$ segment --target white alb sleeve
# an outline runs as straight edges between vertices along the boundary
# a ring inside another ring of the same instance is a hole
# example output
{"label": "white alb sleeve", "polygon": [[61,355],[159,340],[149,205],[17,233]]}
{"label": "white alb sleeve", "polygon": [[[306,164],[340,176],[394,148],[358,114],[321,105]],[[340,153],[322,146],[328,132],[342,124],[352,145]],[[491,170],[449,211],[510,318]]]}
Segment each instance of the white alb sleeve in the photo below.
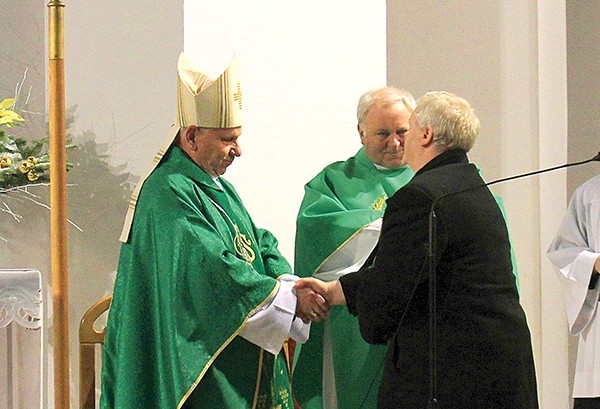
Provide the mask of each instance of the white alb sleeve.
{"label": "white alb sleeve", "polygon": [[279,277],[279,287],[273,298],[251,317],[248,320],[240,332],[240,336],[252,343],[257,345],[276,356],[281,349],[285,340],[289,337],[303,344],[308,338],[310,328],[310,324],[304,324],[300,318],[296,318],[295,314],[297,299],[294,288],[295,282],[299,277],[287,274]]}
{"label": "white alb sleeve", "polygon": [[334,281],[347,274],[359,270],[363,265],[375,247],[378,241],[382,224],[382,218],[379,218],[359,230],[351,237],[338,249],[329,256],[314,275],[314,277],[326,281]]}

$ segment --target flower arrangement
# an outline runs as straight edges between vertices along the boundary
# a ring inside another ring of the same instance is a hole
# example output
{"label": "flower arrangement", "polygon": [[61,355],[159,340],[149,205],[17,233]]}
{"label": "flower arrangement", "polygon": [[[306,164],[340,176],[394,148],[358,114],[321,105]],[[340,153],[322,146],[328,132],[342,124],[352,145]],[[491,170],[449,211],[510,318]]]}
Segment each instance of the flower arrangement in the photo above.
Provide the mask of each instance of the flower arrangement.
{"label": "flower arrangement", "polygon": [[[48,152],[48,138],[40,138],[29,142],[21,138],[13,138],[4,131],[2,127],[9,128],[17,126],[25,120],[14,110],[15,98],[8,98],[0,102],[0,193],[6,193],[11,190],[17,189],[32,184],[41,184],[50,182],[50,158]],[[71,168],[71,164],[67,162],[67,171]]]}

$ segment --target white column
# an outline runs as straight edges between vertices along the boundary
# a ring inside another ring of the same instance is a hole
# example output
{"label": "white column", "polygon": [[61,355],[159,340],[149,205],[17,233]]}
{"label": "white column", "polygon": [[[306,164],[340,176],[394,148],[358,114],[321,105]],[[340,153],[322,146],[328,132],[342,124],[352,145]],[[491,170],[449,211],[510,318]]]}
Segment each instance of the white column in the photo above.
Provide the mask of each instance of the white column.
{"label": "white column", "polygon": [[[540,178],[539,200],[540,204],[540,292],[541,296],[540,317],[542,334],[540,338],[541,346],[539,376],[541,407],[570,408],[569,365],[569,356],[567,322],[561,286],[545,254],[546,249],[556,232],[563,217],[567,200],[566,185],[566,171],[560,170],[546,175]],[[542,168],[567,162],[567,123],[567,69],[565,0],[559,0],[538,2],[538,67],[539,89],[538,99],[539,111],[539,161]]]}

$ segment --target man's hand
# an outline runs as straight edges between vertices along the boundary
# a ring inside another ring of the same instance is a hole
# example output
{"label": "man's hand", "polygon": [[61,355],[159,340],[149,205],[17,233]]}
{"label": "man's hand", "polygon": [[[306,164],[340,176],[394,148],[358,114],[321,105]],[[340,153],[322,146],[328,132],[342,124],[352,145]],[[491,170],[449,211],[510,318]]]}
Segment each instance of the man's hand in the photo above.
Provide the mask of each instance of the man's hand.
{"label": "man's hand", "polygon": [[309,288],[323,297],[329,305],[343,305],[347,303],[339,280],[328,282],[313,278],[301,278],[296,282],[295,287],[297,291]]}
{"label": "man's hand", "polygon": [[296,314],[304,323],[308,323],[312,321],[318,321],[323,320],[327,316],[329,309],[329,305],[325,299],[319,294],[309,287],[304,288],[296,288],[297,299]]}

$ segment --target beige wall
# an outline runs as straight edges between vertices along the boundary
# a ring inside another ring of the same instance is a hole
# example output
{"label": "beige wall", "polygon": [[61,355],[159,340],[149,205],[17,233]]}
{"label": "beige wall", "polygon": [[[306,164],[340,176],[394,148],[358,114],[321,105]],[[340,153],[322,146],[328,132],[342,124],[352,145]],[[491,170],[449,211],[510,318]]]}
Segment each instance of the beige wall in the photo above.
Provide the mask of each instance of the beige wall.
{"label": "beige wall", "polygon": [[[595,133],[598,128],[598,86],[597,49],[600,8],[587,2],[569,1],[550,1],[544,2],[513,0],[445,2],[393,1],[388,2],[388,78],[391,83],[409,88],[417,94],[441,88],[467,97],[478,110],[482,121],[482,134],[470,157],[483,169],[485,177],[490,180],[590,158],[598,152],[600,139]],[[569,408],[574,356],[573,341],[567,336],[564,306],[559,284],[544,254],[562,218],[567,200],[576,186],[599,172],[597,163],[497,185],[492,189],[503,196],[519,267],[522,302],[528,317],[535,349],[541,408]]]}
{"label": "beige wall", "polygon": [[[567,69],[569,85],[568,94],[569,121],[568,128],[568,161],[578,161],[592,157],[600,151],[600,78],[598,64],[600,60],[600,48],[598,44],[600,36],[598,27],[600,22],[600,2],[583,2],[575,0],[567,0],[566,5],[567,39]],[[593,164],[587,166],[572,168],[568,173],[568,191],[569,197],[575,188],[592,176],[600,173],[600,165]]]}

